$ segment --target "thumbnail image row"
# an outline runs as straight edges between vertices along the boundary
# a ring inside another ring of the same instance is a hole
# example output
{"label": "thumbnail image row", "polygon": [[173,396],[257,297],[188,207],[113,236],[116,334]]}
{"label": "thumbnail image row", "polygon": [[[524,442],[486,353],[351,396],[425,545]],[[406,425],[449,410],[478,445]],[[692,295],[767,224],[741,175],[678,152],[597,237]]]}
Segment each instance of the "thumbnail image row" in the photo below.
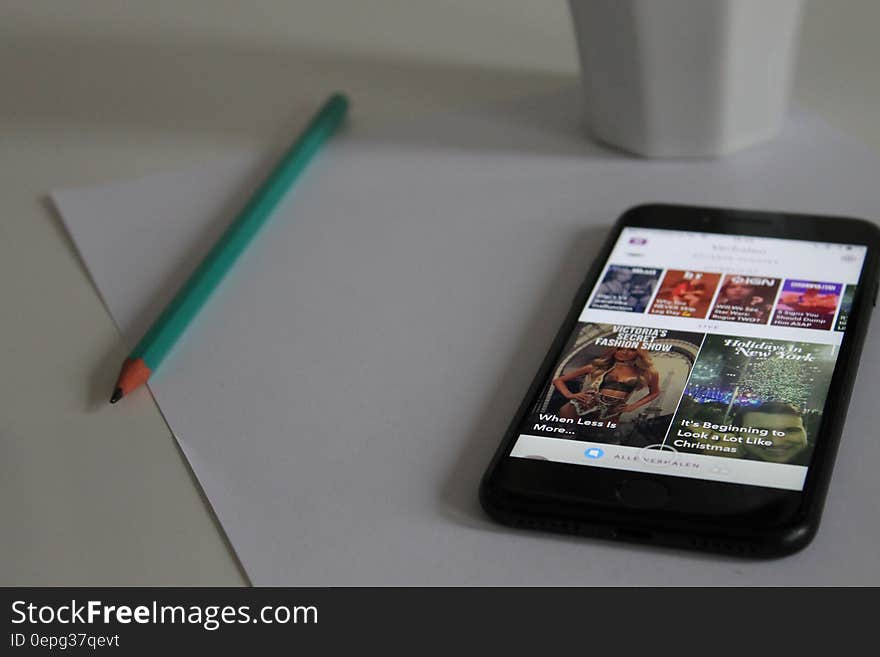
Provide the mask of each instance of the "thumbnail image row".
{"label": "thumbnail image row", "polygon": [[844,331],[856,286],[825,282],[681,270],[666,270],[661,282],[662,268],[610,265],[588,306],[594,309],[683,317],[700,318],[766,325],[773,315],[771,325],[800,328]]}

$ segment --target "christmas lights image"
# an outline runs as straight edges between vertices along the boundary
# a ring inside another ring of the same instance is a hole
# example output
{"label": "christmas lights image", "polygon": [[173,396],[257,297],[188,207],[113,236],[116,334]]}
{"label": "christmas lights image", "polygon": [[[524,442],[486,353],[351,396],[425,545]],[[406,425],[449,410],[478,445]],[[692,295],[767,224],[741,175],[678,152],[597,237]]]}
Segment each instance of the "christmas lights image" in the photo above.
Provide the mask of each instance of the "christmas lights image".
{"label": "christmas lights image", "polygon": [[589,323],[580,323],[555,367],[543,394],[521,428],[521,433],[641,447],[659,443],[666,433],[703,339],[704,334],[638,326]]}
{"label": "christmas lights image", "polygon": [[781,463],[806,464],[813,447],[812,440],[818,428],[837,354],[838,346],[763,339],[753,339],[730,336],[708,335],[692,372],[666,442],[679,451]]}

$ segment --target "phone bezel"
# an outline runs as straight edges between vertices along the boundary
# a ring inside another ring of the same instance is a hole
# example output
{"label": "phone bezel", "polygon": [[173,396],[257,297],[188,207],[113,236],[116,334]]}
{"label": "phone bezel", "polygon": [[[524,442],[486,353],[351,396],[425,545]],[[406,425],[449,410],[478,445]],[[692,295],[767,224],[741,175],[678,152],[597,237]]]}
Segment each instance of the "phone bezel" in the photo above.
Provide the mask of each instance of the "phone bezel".
{"label": "phone bezel", "polygon": [[[489,514],[503,522],[585,534],[752,555],[774,555],[792,552],[806,545],[815,533],[830,478],[872,305],[877,292],[880,231],[875,225],[860,219],[775,212],[658,204],[634,206],[618,219],[573,300],[572,306],[485,474],[480,489],[481,502]],[[836,364],[803,491],[791,491],[747,485],[509,457],[520,426],[555,365],[624,227],[641,227],[865,245],[868,249]],[[670,503],[662,509],[635,509],[623,504],[615,495],[621,484],[636,477],[661,483],[670,490]]]}

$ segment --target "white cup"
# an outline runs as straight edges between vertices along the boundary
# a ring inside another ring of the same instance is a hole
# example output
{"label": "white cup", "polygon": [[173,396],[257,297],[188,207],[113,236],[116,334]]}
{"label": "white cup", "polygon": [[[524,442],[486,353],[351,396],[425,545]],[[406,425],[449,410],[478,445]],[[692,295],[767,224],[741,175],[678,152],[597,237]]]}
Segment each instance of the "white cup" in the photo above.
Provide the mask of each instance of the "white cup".
{"label": "white cup", "polygon": [[570,0],[593,134],[598,140],[645,157],[702,157],[726,154],[774,137],[783,121],[790,92],[802,0]]}

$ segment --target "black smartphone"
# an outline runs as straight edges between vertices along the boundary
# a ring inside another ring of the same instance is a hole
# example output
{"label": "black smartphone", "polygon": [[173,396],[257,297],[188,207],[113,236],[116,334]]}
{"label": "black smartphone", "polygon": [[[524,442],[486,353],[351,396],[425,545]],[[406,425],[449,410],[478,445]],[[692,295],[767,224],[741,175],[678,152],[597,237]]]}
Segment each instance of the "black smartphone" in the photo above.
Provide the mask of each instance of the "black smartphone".
{"label": "black smartphone", "polygon": [[816,533],[872,308],[877,299],[880,229],[860,219],[670,205],[643,205],[627,211],[617,222],[584,284],[481,483],[480,502],[491,517],[510,525],[757,557],[785,555],[804,547]]}

